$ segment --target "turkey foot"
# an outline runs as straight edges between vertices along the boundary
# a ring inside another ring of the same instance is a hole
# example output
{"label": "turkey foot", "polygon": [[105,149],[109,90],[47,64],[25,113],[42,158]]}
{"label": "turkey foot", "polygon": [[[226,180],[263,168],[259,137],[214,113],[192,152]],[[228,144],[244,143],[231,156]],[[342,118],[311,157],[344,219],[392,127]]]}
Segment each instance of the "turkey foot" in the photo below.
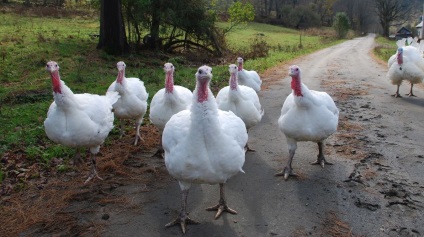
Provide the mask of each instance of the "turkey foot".
{"label": "turkey foot", "polygon": [[103,180],[103,178],[101,178],[98,174],[96,170],[93,172],[93,169],[90,173],[89,177],[88,177],[84,183],[85,184],[86,184],[90,181],[95,177],[96,177],[101,180]]}
{"label": "turkey foot", "polygon": [[144,140],[141,136],[140,134],[137,134],[135,138],[134,146],[135,144],[136,146],[139,140],[142,142],[144,142]]}
{"label": "turkey foot", "polygon": [[180,224],[182,232],[185,234],[187,225],[190,224],[198,224],[200,223],[196,221],[191,219],[185,211],[182,211],[178,217],[173,221],[165,225],[165,227],[170,227],[177,224]]}
{"label": "turkey foot", "polygon": [[399,98],[397,97],[401,98],[402,97],[397,91],[396,93],[391,96],[394,96],[395,98]]}
{"label": "turkey foot", "polygon": [[408,94],[405,95],[408,95],[410,97],[416,97],[413,93],[413,85],[415,84],[411,84],[410,91]]}
{"label": "turkey foot", "polygon": [[255,152],[256,150],[249,147],[248,143],[246,143],[245,150],[246,151],[248,151]]}
{"label": "turkey foot", "polygon": [[182,231],[185,235],[187,224],[199,224],[199,222],[192,220],[188,215],[187,210],[186,212],[187,203],[188,189],[185,190],[182,190],[181,195],[182,193],[182,197],[181,210],[179,216],[173,221],[165,225],[165,227],[170,227],[176,224],[180,224]]}
{"label": "turkey foot", "polygon": [[217,211],[216,216],[215,214],[215,219],[218,219],[220,216],[224,211],[229,213],[232,214],[237,214],[237,211],[234,210],[228,207],[225,200],[223,184],[221,182],[220,187],[220,197],[219,202],[217,205],[210,207],[206,208],[207,211]]}
{"label": "turkey foot", "polygon": [[325,165],[333,165],[333,163],[329,162],[327,162],[324,156],[318,156],[318,159],[316,161],[311,163],[311,165],[315,165],[319,164],[323,169]]}
{"label": "turkey foot", "polygon": [[395,93],[396,94],[391,95],[394,96],[395,98],[402,97],[399,93],[399,89],[400,85],[397,85],[397,89]]}
{"label": "turkey foot", "polygon": [[275,174],[275,176],[284,176],[284,180],[286,180],[291,176],[297,177],[298,175],[295,173],[294,173],[292,168],[286,167],[282,170],[282,171]]}
{"label": "turkey foot", "polygon": [[232,214],[237,214],[237,211],[234,210],[228,207],[225,200],[221,198],[218,204],[214,206],[206,208],[207,211],[217,211],[216,216],[215,214],[215,219],[218,219],[220,216],[224,211],[229,213]]}

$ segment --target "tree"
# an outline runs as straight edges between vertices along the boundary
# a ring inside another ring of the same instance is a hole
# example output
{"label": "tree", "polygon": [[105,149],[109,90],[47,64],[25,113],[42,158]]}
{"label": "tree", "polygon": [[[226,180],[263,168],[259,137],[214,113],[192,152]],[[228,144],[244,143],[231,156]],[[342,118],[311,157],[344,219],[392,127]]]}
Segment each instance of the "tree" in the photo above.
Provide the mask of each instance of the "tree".
{"label": "tree", "polygon": [[[314,13],[313,9],[308,6],[299,6],[295,8],[291,8],[285,21],[288,26],[293,27],[297,29],[303,29],[312,27],[316,27],[320,26],[321,21],[319,16],[315,11]],[[287,10],[282,10],[285,11]]]}
{"label": "tree", "polygon": [[405,1],[399,0],[374,0],[375,7],[379,20],[381,26],[383,31],[383,36],[389,37],[390,30],[390,26],[395,23],[402,23],[408,19],[407,16],[410,11],[411,7],[409,0]]}
{"label": "tree", "polygon": [[122,54],[128,52],[128,48],[129,49],[127,40],[125,30],[121,7],[121,0],[101,0],[100,25],[100,31],[99,42],[97,46],[98,49],[103,49],[108,53],[117,55]]}
{"label": "tree", "polygon": [[255,14],[255,10],[252,4],[249,3],[235,2],[229,7],[228,11],[229,15],[230,16],[228,21],[229,21],[230,25],[226,30],[225,28],[224,33],[228,33],[229,32],[235,27],[242,24],[245,24],[250,21],[254,20]]}
{"label": "tree", "polygon": [[315,7],[316,13],[320,16],[321,24],[323,25],[330,26],[331,24],[331,20],[333,13],[332,8],[336,0],[314,0],[313,3],[314,9]]}
{"label": "tree", "polygon": [[344,12],[337,12],[335,16],[333,22],[333,27],[335,30],[339,39],[344,38],[347,34],[348,31],[350,27],[350,24],[349,19],[346,13]]}

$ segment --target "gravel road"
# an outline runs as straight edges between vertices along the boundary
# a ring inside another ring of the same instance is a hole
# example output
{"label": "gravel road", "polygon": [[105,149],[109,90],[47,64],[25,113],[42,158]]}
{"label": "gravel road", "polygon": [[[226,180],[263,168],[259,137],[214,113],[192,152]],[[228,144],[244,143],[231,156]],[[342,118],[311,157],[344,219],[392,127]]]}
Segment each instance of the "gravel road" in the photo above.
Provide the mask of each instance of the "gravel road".
{"label": "gravel road", "polygon": [[[317,159],[317,144],[307,142],[299,143],[292,168],[301,176],[284,181],[282,177],[274,177],[275,173],[283,168],[288,157],[288,151],[284,135],[279,131],[277,123],[284,100],[290,92],[290,79],[287,75],[289,64],[280,65],[262,74],[264,90],[260,92],[260,99],[265,111],[262,121],[249,132],[249,145],[257,151],[247,153],[244,168],[245,174],[240,173],[229,180],[226,186],[227,204],[239,212],[236,216],[225,212],[218,220],[214,219],[214,212],[205,211],[206,207],[215,205],[219,198],[219,185],[195,185],[191,188],[188,200],[188,209],[192,218],[202,223],[198,225],[188,225],[186,236],[245,236],[249,237],[264,236],[423,236],[424,177],[423,173],[424,151],[424,125],[423,121],[424,89],[420,86],[414,86],[416,97],[395,98],[391,96],[396,89],[386,78],[386,65],[373,59],[370,53],[374,43],[374,34],[351,40],[290,62],[299,66],[303,71],[302,81],[312,90],[326,90],[333,98],[341,112],[338,131],[326,141],[325,152],[328,160],[335,164],[324,168],[308,164]],[[179,226],[165,228],[164,225],[175,218],[180,208],[180,190],[177,182],[169,177],[158,180],[157,185],[148,192],[142,192],[147,187],[142,184],[119,186],[115,191],[132,198],[132,202],[137,204],[137,208],[117,208],[112,205],[105,205],[94,214],[107,213],[100,236],[182,236]],[[401,85],[401,93],[406,94],[409,89],[409,84]],[[164,169],[161,161],[157,161],[157,169]]]}

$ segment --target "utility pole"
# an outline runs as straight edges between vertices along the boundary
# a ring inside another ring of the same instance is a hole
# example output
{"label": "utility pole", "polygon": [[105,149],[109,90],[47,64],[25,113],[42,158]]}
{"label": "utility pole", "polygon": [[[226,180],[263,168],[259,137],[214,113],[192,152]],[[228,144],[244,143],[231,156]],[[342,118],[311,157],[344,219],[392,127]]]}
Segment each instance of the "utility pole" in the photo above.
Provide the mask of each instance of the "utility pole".
{"label": "utility pole", "polygon": [[424,2],[423,5],[423,15],[421,17],[421,26],[422,24],[419,38],[421,41],[424,37],[424,32],[423,34],[424,30]]}

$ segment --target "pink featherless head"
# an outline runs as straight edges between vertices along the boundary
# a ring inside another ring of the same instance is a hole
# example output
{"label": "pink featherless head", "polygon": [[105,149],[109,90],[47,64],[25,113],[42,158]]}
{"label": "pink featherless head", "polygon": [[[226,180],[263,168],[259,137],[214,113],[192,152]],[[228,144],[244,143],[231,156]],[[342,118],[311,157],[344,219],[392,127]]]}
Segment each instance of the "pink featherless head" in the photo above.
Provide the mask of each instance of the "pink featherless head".
{"label": "pink featherless head", "polygon": [[243,58],[239,57],[237,59],[238,65],[238,69],[240,72],[243,68],[243,62],[244,62]]}
{"label": "pink featherless head", "polygon": [[173,73],[175,69],[172,63],[165,63],[164,66],[164,70],[166,74],[165,80],[166,78],[165,84],[166,92],[169,93],[173,93],[174,86]]}
{"label": "pink featherless head", "polygon": [[118,73],[116,81],[121,84],[123,83],[123,80],[125,72],[126,65],[123,61],[119,61],[117,64]]}
{"label": "pink featherless head", "polygon": [[204,65],[204,66],[199,67],[195,75],[197,81],[196,85],[198,92],[197,91],[198,101],[201,103],[208,100],[208,97],[209,83],[212,78],[212,68],[208,66]]}
{"label": "pink featherless head", "polygon": [[166,73],[173,72],[175,69],[172,63],[165,63],[164,66],[164,68],[163,68]]}
{"label": "pink featherless head", "polygon": [[59,67],[57,63],[53,61],[51,61],[46,64],[46,70],[50,72],[52,81],[53,91],[56,93],[62,93],[61,88],[60,78],[59,73]]}
{"label": "pink featherless head", "polygon": [[300,72],[301,72],[299,67],[297,65],[293,65],[289,67],[289,76],[294,77],[298,77],[300,76]]}
{"label": "pink featherless head", "polygon": [[58,71],[59,69],[59,68],[58,64],[54,61],[49,61],[46,65],[46,70],[50,71],[51,72]]}
{"label": "pink featherless head", "polygon": [[118,71],[121,71],[125,69],[126,68],[126,64],[122,61],[119,61],[117,64]]}

